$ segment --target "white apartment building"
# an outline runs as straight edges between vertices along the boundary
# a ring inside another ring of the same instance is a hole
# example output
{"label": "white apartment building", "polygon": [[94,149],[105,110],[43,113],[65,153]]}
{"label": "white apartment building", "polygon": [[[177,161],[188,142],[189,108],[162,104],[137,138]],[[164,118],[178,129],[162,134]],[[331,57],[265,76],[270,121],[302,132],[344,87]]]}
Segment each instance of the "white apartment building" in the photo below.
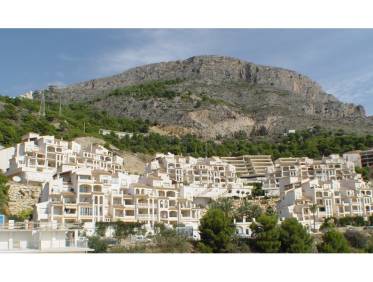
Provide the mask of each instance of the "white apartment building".
{"label": "white apartment building", "polygon": [[[299,172],[298,175],[284,177],[279,180],[280,192],[280,200],[278,203],[277,210],[281,218],[295,218],[306,226],[311,227],[313,226],[314,215],[316,220],[316,227],[318,228],[325,218],[331,217],[360,216],[366,217],[373,214],[373,189],[361,179],[360,175],[356,175],[355,178],[342,179],[332,178],[325,179],[317,177],[312,178],[303,178]],[[311,206],[316,205],[317,211],[313,214]]]}
{"label": "white apartment building", "polygon": [[202,206],[206,206],[209,201],[214,200],[220,197],[245,197],[251,194],[252,185],[245,185],[241,179],[237,177],[235,166],[228,163],[217,157],[207,158],[198,158],[177,156],[169,153],[167,154],[157,154],[155,158],[147,165],[145,170],[148,174],[163,173],[167,174],[170,178],[179,187],[182,197],[195,201]]}
{"label": "white apartment building", "polygon": [[120,139],[124,138],[128,136],[130,138],[134,137],[133,136],[133,133],[129,132],[124,132],[116,131],[105,129],[100,129],[99,132],[99,134],[103,135],[103,136],[112,134],[112,133],[114,134]]}
{"label": "white apartment building", "polygon": [[265,176],[267,172],[267,170],[272,169],[274,165],[272,159],[271,155],[242,155],[244,156],[230,157],[222,157],[221,159],[235,167],[239,177],[247,179],[252,179],[252,182],[261,182]]}
{"label": "white apartment building", "polygon": [[168,174],[171,179],[178,183],[191,184],[191,183],[204,185],[217,184],[224,187],[235,182],[237,178],[235,167],[229,164],[217,157],[207,158],[196,158],[188,156],[187,157],[179,156],[170,153],[166,154],[157,154],[154,160],[151,161],[146,167],[145,171],[148,173],[152,173],[156,171],[160,171]]}
{"label": "white apartment building", "polygon": [[322,181],[352,179],[356,177],[354,162],[348,160],[337,155],[331,155],[320,160],[314,160],[306,157],[298,158],[280,158],[276,160],[273,169],[268,169],[263,185],[263,189],[267,195],[274,196],[280,196],[280,180],[285,177],[299,177],[302,179],[318,179]]}
{"label": "white apartment building", "polygon": [[357,167],[362,167],[362,164],[361,151],[352,151],[343,154],[343,159],[346,161],[353,162],[356,168]]}
{"label": "white apartment building", "polygon": [[69,228],[55,222],[49,222],[45,224],[34,224],[36,223],[26,221],[21,223],[15,223],[10,219],[7,224],[0,225],[0,253],[5,252],[31,253],[36,252],[41,252],[56,253],[67,252],[71,253],[73,252],[82,253],[87,252],[92,250],[88,248],[88,239],[84,237],[79,236],[79,230],[77,227]]}
{"label": "white apartment building", "polygon": [[255,222],[255,219],[252,220],[254,221],[248,221],[246,217],[245,216],[241,219],[234,219],[234,223],[236,231],[236,236],[240,237],[241,238],[249,238],[252,236],[252,232],[251,228],[250,228],[253,222]]}
{"label": "white apartment building", "polygon": [[35,208],[35,218],[39,221],[50,221],[54,220],[61,223],[81,223],[105,221],[141,222],[153,225],[157,222],[163,222],[169,224],[175,224],[182,223],[186,225],[198,226],[199,220],[202,214],[202,210],[189,200],[181,197],[179,191],[166,174],[145,176],[131,175],[120,172],[113,174],[109,172],[87,168],[80,168],[57,174],[45,187],[42,197],[42,202]]}
{"label": "white apartment building", "polygon": [[11,148],[5,149],[0,151],[0,159],[2,159],[2,168],[5,172],[7,176],[12,177],[17,176],[22,182],[31,183],[29,182],[43,183],[50,180],[57,171],[65,171],[79,167],[85,167],[115,172],[123,170],[123,158],[115,155],[101,145],[94,145],[87,149],[82,149],[81,145],[72,141],[66,141],[57,139],[53,136],[40,136],[39,134],[29,133],[22,138],[22,142]]}

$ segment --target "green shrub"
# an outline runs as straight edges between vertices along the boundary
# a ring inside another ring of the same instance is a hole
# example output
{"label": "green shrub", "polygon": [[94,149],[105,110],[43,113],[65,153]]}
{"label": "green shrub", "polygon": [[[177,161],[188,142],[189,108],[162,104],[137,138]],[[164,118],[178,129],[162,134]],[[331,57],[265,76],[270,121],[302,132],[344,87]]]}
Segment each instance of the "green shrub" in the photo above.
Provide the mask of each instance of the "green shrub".
{"label": "green shrub", "polygon": [[322,238],[322,243],[319,244],[318,247],[319,252],[324,253],[349,253],[350,251],[350,247],[348,242],[344,236],[343,235],[343,234],[334,229],[331,229],[324,234]]}
{"label": "green shrub", "polygon": [[227,252],[229,251],[229,247],[232,241],[235,232],[235,228],[233,224],[232,219],[224,213],[221,209],[215,208],[209,208],[205,215],[201,219],[199,228],[201,236],[200,250],[204,252],[212,252],[216,253]]}
{"label": "green shrub", "polygon": [[89,237],[88,242],[88,247],[94,250],[93,252],[96,253],[103,253],[107,252],[108,245],[106,241],[97,236],[91,236],[93,237]]}
{"label": "green shrub", "polygon": [[0,171],[0,213],[2,213],[6,215],[8,215],[8,203],[9,199],[8,194],[9,187],[7,183],[8,181],[7,177],[2,173]]}
{"label": "green shrub", "polygon": [[271,215],[263,214],[258,217],[256,221],[251,226],[251,230],[253,231],[254,241],[254,246],[257,251],[267,253],[275,253],[279,252],[281,246],[280,235],[280,229],[277,225],[278,217],[275,215]]}
{"label": "green shrub", "polygon": [[298,222],[295,218],[285,219],[281,224],[280,229],[281,252],[290,253],[307,253],[312,252],[313,248],[313,239],[303,225]]}
{"label": "green shrub", "polygon": [[[112,91],[108,96],[120,96],[124,95],[139,98],[151,98],[149,97],[163,98],[172,99],[180,94],[172,90],[168,89],[168,86],[181,82],[183,80],[167,80],[165,81],[153,81],[142,84],[124,87],[122,88],[118,88]],[[102,98],[97,98],[100,99]]]}
{"label": "green shrub", "polygon": [[31,220],[32,218],[33,213],[33,209],[28,209],[20,212],[19,214],[15,215],[9,216],[9,220],[10,219],[17,221]]}
{"label": "green shrub", "polygon": [[368,246],[369,240],[368,236],[363,233],[356,230],[347,230],[344,235],[345,237],[353,248],[362,249],[366,249]]}

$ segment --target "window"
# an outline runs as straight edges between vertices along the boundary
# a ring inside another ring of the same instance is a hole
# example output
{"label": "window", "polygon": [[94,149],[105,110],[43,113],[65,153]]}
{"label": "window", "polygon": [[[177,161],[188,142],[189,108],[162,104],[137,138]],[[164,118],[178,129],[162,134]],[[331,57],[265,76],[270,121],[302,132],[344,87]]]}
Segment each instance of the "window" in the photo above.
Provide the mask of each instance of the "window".
{"label": "window", "polygon": [[114,198],[113,200],[113,204],[116,205],[121,205],[122,201],[121,203],[121,198]]}
{"label": "window", "polygon": [[85,207],[81,207],[80,210],[80,214],[83,216],[91,216],[92,214],[92,208]]}
{"label": "window", "polygon": [[80,191],[82,193],[90,193],[91,191],[91,187],[88,185],[83,185],[85,184],[81,185],[80,186],[79,192]]}
{"label": "window", "polygon": [[79,179],[82,180],[90,180],[91,178],[91,176],[89,175],[79,175]]}

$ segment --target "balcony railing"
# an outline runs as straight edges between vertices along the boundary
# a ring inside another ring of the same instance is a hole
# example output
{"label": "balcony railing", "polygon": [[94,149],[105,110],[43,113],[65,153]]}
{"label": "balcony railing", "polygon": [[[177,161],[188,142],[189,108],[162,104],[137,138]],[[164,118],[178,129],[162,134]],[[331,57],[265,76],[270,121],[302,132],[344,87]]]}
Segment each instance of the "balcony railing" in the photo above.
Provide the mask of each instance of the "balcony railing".
{"label": "balcony railing", "polygon": [[152,208],[152,207],[156,208],[157,206],[157,204],[147,203],[138,203],[138,205],[137,203],[138,207],[147,207]]}
{"label": "balcony railing", "polygon": [[138,213],[137,218],[142,219],[152,220],[154,218],[155,221],[157,219],[157,215],[155,213],[153,217],[153,215],[145,214],[139,214]]}
{"label": "balcony railing", "polygon": [[65,247],[70,248],[88,248],[88,239],[86,238],[79,238],[79,239],[75,241],[76,240],[66,240]]}

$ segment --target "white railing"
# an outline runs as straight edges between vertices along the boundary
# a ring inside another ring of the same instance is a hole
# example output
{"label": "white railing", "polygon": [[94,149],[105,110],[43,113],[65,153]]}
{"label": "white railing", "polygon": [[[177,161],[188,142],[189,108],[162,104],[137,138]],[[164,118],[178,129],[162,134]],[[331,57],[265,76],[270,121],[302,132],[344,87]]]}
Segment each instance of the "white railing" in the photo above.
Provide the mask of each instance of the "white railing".
{"label": "white railing", "polygon": [[157,207],[157,205],[155,204],[148,203],[150,204],[146,203],[138,203],[137,205],[140,207],[149,207],[149,208],[153,207]]}
{"label": "white railing", "polygon": [[63,224],[55,222],[52,221],[43,223],[29,222],[17,222],[13,223],[10,221],[5,224],[1,225],[0,226],[0,230],[53,230],[74,229],[78,229],[81,227],[77,224]]}
{"label": "white railing", "polygon": [[88,239],[86,238],[80,238],[75,241],[76,240],[66,240],[65,248],[88,248]]}

